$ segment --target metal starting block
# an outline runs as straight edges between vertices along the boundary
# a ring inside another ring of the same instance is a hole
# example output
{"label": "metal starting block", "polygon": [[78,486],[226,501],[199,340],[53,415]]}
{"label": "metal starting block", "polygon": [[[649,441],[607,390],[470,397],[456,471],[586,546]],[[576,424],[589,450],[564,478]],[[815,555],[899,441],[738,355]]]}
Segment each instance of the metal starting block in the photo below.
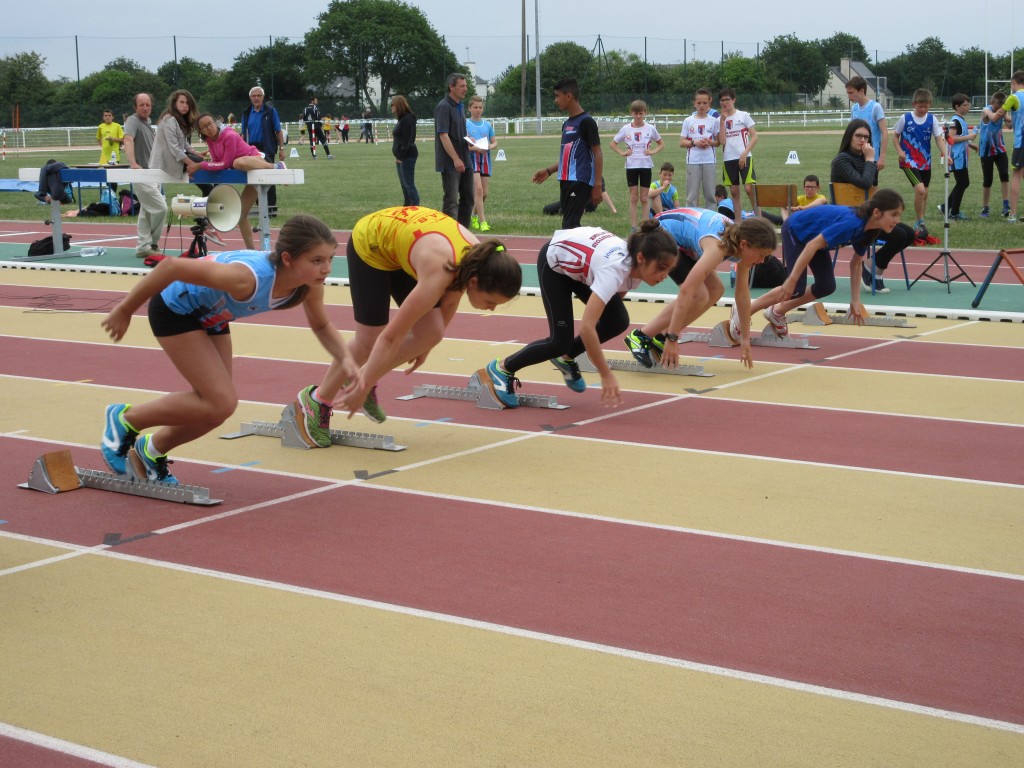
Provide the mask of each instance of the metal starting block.
{"label": "metal starting block", "polygon": [[[467,387],[458,387],[431,385],[416,385],[412,394],[398,397],[399,400],[410,400],[424,397],[431,398],[467,401],[474,402],[479,409],[500,410],[507,407],[497,399],[491,389],[483,384],[483,377],[488,374],[482,369],[472,374]],[[566,410],[570,406],[557,403],[557,397],[526,394],[517,394],[520,407],[530,407]]]}
{"label": "metal starting block", "polygon": [[[648,368],[633,359],[626,360],[615,358],[605,358],[609,366],[613,371],[624,371],[649,374],[677,375],[682,376],[713,377],[714,374],[705,372],[704,367],[700,365],[681,365],[676,368],[665,368],[657,362],[653,368]],[[597,372],[596,368],[585,351],[576,361],[581,371],[588,372]]]}
{"label": "metal starting block", "polygon": [[[311,449],[318,446],[311,445],[304,436],[297,422],[298,414],[302,408],[296,401],[284,408],[279,423],[256,421],[242,423],[239,432],[221,435],[221,439],[235,439],[252,435],[280,438],[283,446],[288,448]],[[331,445],[337,445],[397,452],[405,450],[406,446],[396,444],[393,435],[338,430],[330,429]]]}
{"label": "metal starting block", "polygon": [[[792,313],[786,317],[789,322],[800,322],[806,325],[825,326],[832,324],[847,325],[857,325],[851,316],[839,314],[829,314],[822,303],[816,302],[810,306],[802,313]],[[900,317],[878,316],[872,316],[864,319],[863,325],[867,326],[884,327],[914,328],[917,326],[908,323],[906,318]]]}
{"label": "metal starting block", "polygon": [[134,478],[105,472],[75,467],[69,449],[41,455],[34,463],[27,482],[18,487],[54,494],[74,490],[83,487],[187,504],[206,506],[220,504],[222,500],[210,498],[210,492],[207,488],[182,484],[176,485]]}
{"label": "metal starting block", "polygon": [[[760,335],[751,335],[751,346],[800,349],[818,349],[818,346],[811,345],[806,337],[798,336],[779,337],[775,332],[773,326],[769,324],[763,330]],[[680,336],[679,343],[692,342],[703,342],[713,347],[731,347],[738,346],[739,342],[733,340],[727,329],[729,321],[725,320],[718,324],[709,332],[689,332]]]}

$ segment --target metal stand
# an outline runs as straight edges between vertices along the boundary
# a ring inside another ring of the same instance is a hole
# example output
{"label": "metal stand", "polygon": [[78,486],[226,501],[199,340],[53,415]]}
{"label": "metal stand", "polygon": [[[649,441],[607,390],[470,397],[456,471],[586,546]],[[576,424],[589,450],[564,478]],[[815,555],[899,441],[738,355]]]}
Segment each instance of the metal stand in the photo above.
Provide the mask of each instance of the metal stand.
{"label": "metal stand", "polygon": [[[798,336],[792,336],[780,337],[776,334],[772,325],[767,325],[759,335],[752,335],[750,340],[751,346],[798,349],[818,349],[818,346],[811,345],[806,337]],[[679,343],[694,342],[703,342],[713,347],[733,347],[739,345],[739,341],[732,339],[727,328],[730,321],[726,320],[718,324],[709,332],[690,332],[680,336]]]}
{"label": "metal stand", "polygon": [[[666,368],[659,364],[651,368],[647,368],[634,360],[625,360],[614,358],[606,358],[609,368],[616,371],[625,371],[637,373],[705,377],[713,377],[714,374],[705,372],[702,365],[681,365],[675,368]],[[596,368],[586,352],[576,359],[580,370],[586,372],[596,372]]]}
{"label": "metal stand", "polygon": [[[283,447],[309,450],[319,446],[310,443],[304,435],[297,421],[301,413],[301,406],[296,402],[284,408],[280,421],[276,423],[256,421],[252,422],[243,422],[239,432],[221,435],[221,439],[235,439],[252,435],[280,438]],[[331,429],[330,434],[332,445],[398,452],[405,450],[406,446],[396,444],[394,436],[371,433],[335,430]]]}
{"label": "metal stand", "polygon": [[70,451],[64,450],[41,455],[34,463],[27,482],[18,487],[54,494],[78,489],[84,487],[154,499],[203,506],[219,505],[222,500],[210,498],[209,488],[181,484],[177,485],[139,479],[88,469],[81,469],[74,466]]}
{"label": "metal stand", "polygon": [[[964,276],[976,288],[975,283],[963,269],[949,250],[949,207],[948,202],[951,155],[946,158],[944,174],[944,184],[943,221],[944,226],[943,249],[940,253],[910,285],[911,287],[924,277],[946,285],[947,293],[951,293],[951,282]],[[943,278],[938,278],[928,273],[937,264],[940,258],[943,262]],[[943,124],[943,130],[947,148],[949,147],[949,133],[948,124]],[[953,263],[957,270],[956,274],[950,274],[949,262]]]}
{"label": "metal stand", "polygon": [[[410,400],[424,397],[474,402],[479,409],[500,410],[508,407],[495,397],[490,388],[483,383],[486,372],[482,369],[472,374],[468,387],[457,387],[430,385],[419,385],[415,387],[412,394],[398,397],[399,400]],[[559,404],[556,397],[524,394],[518,394],[517,398],[520,406],[563,410],[569,408],[569,405]]]}
{"label": "metal stand", "polygon": [[[833,324],[842,325],[857,325],[856,321],[849,315],[829,314],[822,303],[816,302],[807,308],[804,313],[792,313],[786,317],[789,322],[800,322],[806,325],[817,326],[825,326]],[[860,325],[880,327],[914,328],[917,326],[908,323],[905,317],[872,316],[864,319]]]}

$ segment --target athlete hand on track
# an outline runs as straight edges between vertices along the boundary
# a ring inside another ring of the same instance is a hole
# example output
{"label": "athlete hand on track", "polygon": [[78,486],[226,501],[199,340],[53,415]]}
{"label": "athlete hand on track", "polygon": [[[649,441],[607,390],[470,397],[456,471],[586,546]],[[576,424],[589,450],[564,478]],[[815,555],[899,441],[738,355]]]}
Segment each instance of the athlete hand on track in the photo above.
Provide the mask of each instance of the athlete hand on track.
{"label": "athlete hand on track", "polygon": [[849,311],[847,314],[847,318],[852,318],[855,324],[859,326],[864,325],[868,315],[867,311],[863,303],[858,303],[854,304],[851,304]]}
{"label": "athlete hand on track", "polygon": [[619,386],[616,378],[613,373],[609,373],[601,377],[602,388],[601,403],[607,407],[615,407],[623,404],[623,399],[621,396]]}
{"label": "athlete hand on track", "polygon": [[427,358],[429,351],[428,351],[407,362],[411,363],[410,367],[404,370],[405,375],[410,374],[419,368]]}
{"label": "athlete hand on track", "polygon": [[357,411],[361,410],[370,389],[364,382],[361,370],[344,387],[335,399],[332,406],[349,413],[348,418],[351,419]]}
{"label": "athlete hand on track", "polygon": [[101,321],[101,325],[107,332],[113,341],[117,342],[121,340],[125,334],[131,322],[131,314],[122,310],[121,305],[113,309],[103,321]]}
{"label": "athlete hand on track", "polygon": [[753,369],[753,362],[751,350],[750,340],[748,336],[746,339],[742,339],[740,343],[740,360],[747,369]]}
{"label": "athlete hand on track", "polygon": [[661,366],[667,369],[673,369],[679,367],[679,346],[678,342],[666,340],[664,344],[664,349],[662,353],[660,362]]}

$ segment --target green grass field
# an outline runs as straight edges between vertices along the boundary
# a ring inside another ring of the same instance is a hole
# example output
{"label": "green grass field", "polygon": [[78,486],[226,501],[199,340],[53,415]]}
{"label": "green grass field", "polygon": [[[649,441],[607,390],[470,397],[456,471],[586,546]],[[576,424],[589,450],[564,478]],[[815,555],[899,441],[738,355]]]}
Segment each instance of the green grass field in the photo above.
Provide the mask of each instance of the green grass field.
{"label": "green grass field", "polygon": [[[295,144],[301,157],[288,160],[289,167],[306,170],[306,184],[278,189],[282,217],[301,212],[316,214],[335,229],[350,229],[358,218],[370,211],[401,204],[402,199],[389,143],[330,145],[336,159],[311,161],[307,144]],[[558,183],[551,179],[540,185],[531,184],[533,172],[556,161],[559,137],[498,137],[499,147],[505,151],[507,161],[495,162],[486,214],[495,234],[548,235],[560,225],[560,218],[542,215],[542,206],[558,199]],[[806,132],[780,133],[762,131],[754,154],[759,180],[765,183],[798,183],[810,172],[827,182],[830,165],[841,139],[841,132],[815,133]],[[1024,225],[1007,223],[1000,215],[986,220],[978,217],[981,206],[981,170],[975,158],[971,167],[972,183],[965,197],[963,209],[973,220],[951,225],[950,248],[993,249],[1018,246],[1024,239]],[[584,218],[584,224],[600,226],[620,234],[629,233],[628,202],[623,159],[606,147],[612,133],[604,131],[606,187],[619,211],[615,216],[604,205]],[[16,178],[18,167],[39,167],[51,156],[72,165],[97,161],[98,151],[91,149],[10,154],[0,169],[0,177]],[[441,183],[433,167],[433,142],[421,140],[416,182],[423,205],[438,208],[441,203]],[[28,193],[0,194],[0,217],[6,220],[42,220],[48,211]],[[666,137],[666,149],[654,157],[656,169],[666,160],[675,164],[677,187],[685,188],[685,161],[676,136]],[[935,205],[942,201],[944,179],[940,172],[933,177],[926,220],[930,233],[942,239],[942,219]],[[882,172],[882,186],[891,186],[901,193],[911,207],[903,221],[913,223],[912,190],[903,175],[893,166]],[[197,194],[194,186],[167,187],[166,194]],[[993,193],[994,210],[1000,211],[1002,200],[997,180]],[[800,165],[785,164],[791,150],[798,152]],[[97,200],[98,192],[84,190],[85,202]]]}

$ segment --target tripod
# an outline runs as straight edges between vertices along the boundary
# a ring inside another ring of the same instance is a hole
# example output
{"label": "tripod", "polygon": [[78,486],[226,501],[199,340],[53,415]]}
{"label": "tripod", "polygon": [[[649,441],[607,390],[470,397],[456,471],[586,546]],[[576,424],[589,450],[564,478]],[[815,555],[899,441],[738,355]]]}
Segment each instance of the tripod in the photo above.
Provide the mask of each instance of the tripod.
{"label": "tripod", "polygon": [[[927,278],[946,285],[947,293],[951,293],[951,282],[962,277],[966,278],[973,286],[977,286],[956,260],[949,249],[949,232],[950,228],[949,207],[949,186],[950,170],[952,163],[952,156],[949,150],[949,122],[943,122],[943,134],[946,144],[947,152],[944,158],[944,202],[942,206],[943,216],[943,248],[940,253],[910,285],[911,287],[922,278]],[[943,275],[940,279],[928,273],[941,259],[943,263]],[[957,273],[950,274],[950,261],[956,267]]]}

